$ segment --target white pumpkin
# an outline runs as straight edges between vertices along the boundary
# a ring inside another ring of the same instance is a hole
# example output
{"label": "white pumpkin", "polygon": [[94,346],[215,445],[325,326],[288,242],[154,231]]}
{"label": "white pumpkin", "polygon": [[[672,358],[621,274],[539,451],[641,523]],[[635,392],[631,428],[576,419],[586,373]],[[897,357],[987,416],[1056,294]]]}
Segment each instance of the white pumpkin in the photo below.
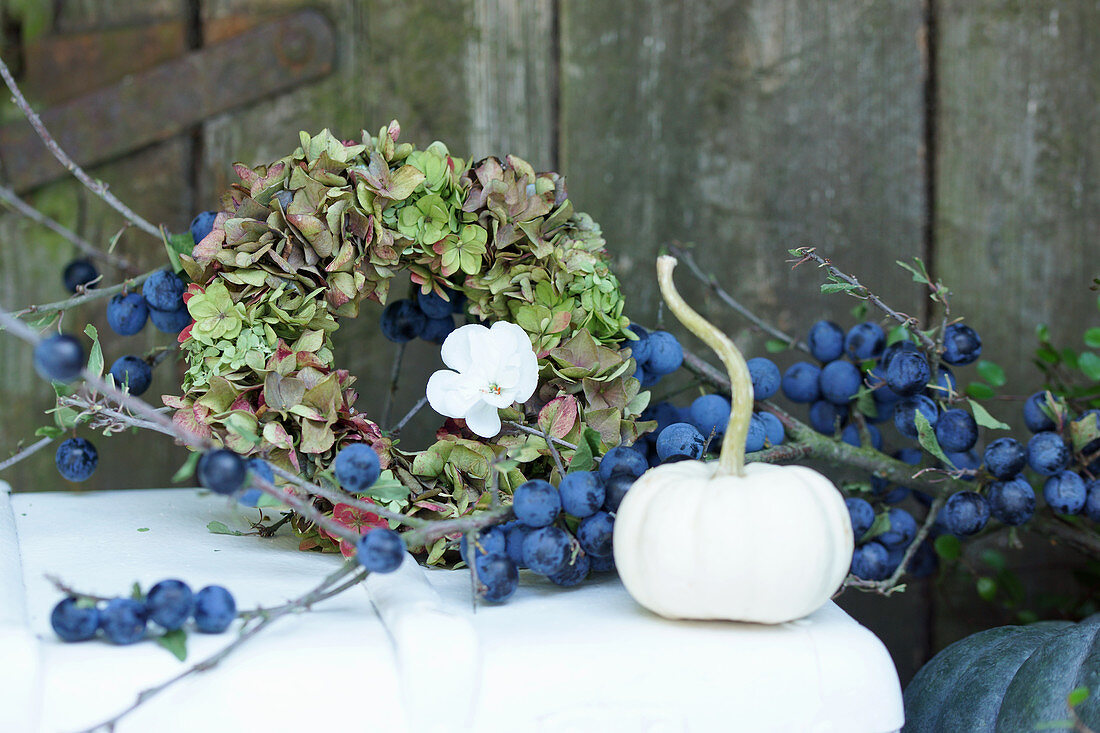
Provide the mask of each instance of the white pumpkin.
{"label": "white pumpkin", "polygon": [[718,461],[682,461],[649,469],[627,492],[616,514],[613,543],[615,563],[624,585],[637,602],[656,613],[670,618],[731,620],[778,624],[808,615],[827,602],[848,574],[855,542],[843,496],[827,478],[807,467],[744,463],[744,445],[753,406],[751,381],[743,358],[730,340],[686,305],[673,286],[671,274],[677,260],[666,256],[658,259],[658,277],[665,300],[676,317],[720,355],[730,374],[733,409]]}

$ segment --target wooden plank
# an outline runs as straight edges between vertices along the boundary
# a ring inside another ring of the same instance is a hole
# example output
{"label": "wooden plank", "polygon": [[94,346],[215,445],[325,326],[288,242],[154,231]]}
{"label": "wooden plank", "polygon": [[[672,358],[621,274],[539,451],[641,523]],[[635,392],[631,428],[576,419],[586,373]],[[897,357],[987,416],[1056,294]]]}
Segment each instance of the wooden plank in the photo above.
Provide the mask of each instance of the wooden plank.
{"label": "wooden plank", "polygon": [[[902,309],[918,308],[918,293],[893,260],[921,254],[923,213],[921,3],[813,2],[809,0],[589,2],[562,0],[562,164],[574,202],[600,220],[630,297],[627,310],[641,320],[654,320],[658,301],[652,263],[660,245],[673,240],[699,243],[699,258],[737,298],[783,327],[801,333],[823,314],[849,323],[850,299],[818,296],[819,273],[804,268],[792,273],[784,263],[787,248],[812,243]],[[733,333],[743,332],[745,322],[700,293],[708,314]],[[760,353],[762,338],[741,334],[749,352]]]}
{"label": "wooden plank", "polygon": [[[945,0],[941,5],[938,75],[935,235],[938,271],[955,292],[955,310],[983,335],[983,355],[1005,367],[1011,393],[1024,393],[1037,386],[1038,374],[1030,362],[1036,348],[1034,325],[1047,322],[1057,342],[1082,350],[1082,329],[1096,323],[1095,296],[1087,287],[1099,271],[1100,191],[1095,182],[1100,160],[1100,4],[1092,2],[985,0]],[[1000,418],[1020,423],[1018,402],[998,411]]]}
{"label": "wooden plank", "polygon": [[[507,0],[475,0],[441,3],[430,0],[396,3],[382,1],[329,0],[321,6],[332,21],[339,40],[335,74],[321,82],[204,123],[199,201],[211,205],[233,176],[230,164],[237,159],[256,164],[279,158],[298,144],[298,130],[318,131],[326,126],[344,138],[358,138],[363,127],[375,132],[395,117],[402,123],[402,139],[424,146],[437,139],[445,141],[455,155],[466,157],[513,152],[525,157],[538,169],[553,167],[552,3],[548,0],[518,3]],[[368,303],[357,320],[343,322],[335,340],[342,364],[359,378],[359,408],[381,420],[394,346],[382,338],[378,325],[379,307]],[[436,345],[417,342],[409,345],[394,416],[399,416],[421,397],[429,374],[441,366]],[[274,4],[255,0],[221,0],[203,3],[204,23],[222,21],[231,16],[246,16],[257,20],[302,4],[291,2]],[[406,430],[404,438],[410,446],[426,446],[438,425],[439,417],[427,410]],[[398,286],[394,298],[405,295],[405,286]]]}

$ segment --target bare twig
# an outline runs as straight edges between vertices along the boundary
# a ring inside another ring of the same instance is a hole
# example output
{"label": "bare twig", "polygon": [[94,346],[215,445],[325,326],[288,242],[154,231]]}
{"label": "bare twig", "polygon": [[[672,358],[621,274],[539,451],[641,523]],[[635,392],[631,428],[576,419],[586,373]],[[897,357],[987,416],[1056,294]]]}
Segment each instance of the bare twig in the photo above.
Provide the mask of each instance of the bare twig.
{"label": "bare twig", "polygon": [[62,165],[86,187],[138,228],[159,240],[162,236],[157,228],[134,212],[108,191],[107,185],[91,177],[60,148],[39,117],[27,101],[18,87],[6,64],[0,59],[0,75],[12,93],[14,101],[26,117],[47,148]]}
{"label": "bare twig", "polygon": [[65,310],[72,307],[134,289],[158,270],[153,270],[127,279],[109,288],[95,288],[66,299],[38,305],[31,305],[13,314],[18,317],[23,317],[29,315],[38,315]]}
{"label": "bare twig", "polygon": [[[547,437],[541,430],[535,429],[518,422],[512,421],[505,421],[505,424],[522,432],[541,437]],[[577,445],[551,436],[549,441],[566,449],[572,450],[576,450]]]}
{"label": "bare twig", "polygon": [[383,413],[382,425],[388,427],[391,422],[392,412],[398,388],[404,354],[406,348],[406,344],[402,342],[397,344],[392,364],[389,387]]}
{"label": "bare twig", "polygon": [[[329,589],[343,578],[355,572],[352,582],[344,583],[339,590],[345,590],[362,581],[368,574],[364,569],[356,573],[357,564],[353,561],[348,561],[338,570],[327,577],[316,587],[293,602],[265,611],[247,619],[237,638],[218,652],[160,684],[141,691],[133,703],[114,716],[86,729],[80,733],[92,733],[100,729],[113,730],[120,720],[152,698],[183,679],[215,667],[240,646],[275,621],[291,613],[307,610],[315,603],[333,594],[326,594]],[[259,618],[258,622],[250,626],[246,625],[251,618]]]}
{"label": "bare twig", "polygon": [[427,396],[421,398],[414,406],[393,428],[390,432],[393,436],[399,434],[406,424],[416,416],[423,408],[427,403]]}
{"label": "bare twig", "polygon": [[888,316],[907,328],[910,332],[917,336],[925,350],[931,353],[935,353],[936,343],[926,334],[921,331],[919,322],[916,318],[894,310],[853,276],[839,270],[829,259],[817,254],[815,247],[801,247],[796,250],[799,259],[792,261],[795,267],[807,261],[813,261],[823,268],[834,278],[854,287],[846,292],[851,296],[868,301]]}
{"label": "bare twig", "polygon": [[34,454],[52,442],[54,438],[45,437],[22,449],[7,459],[0,463],[0,471],[2,471]]}
{"label": "bare twig", "polygon": [[126,259],[110,252],[104,251],[96,247],[87,240],[50,217],[44,214],[28,204],[7,187],[0,186],[0,199],[9,205],[17,212],[29,219],[49,229],[70,242],[83,252],[91,257],[98,259],[130,274],[136,274],[136,268]]}
{"label": "bare twig", "polygon": [[759,317],[732,297],[728,292],[719,285],[717,279],[712,275],[707,274],[694,260],[689,251],[674,245],[669,246],[669,251],[686,265],[691,274],[711,289],[720,300],[745,318],[762,331],[783,342],[790,348],[795,348],[810,354],[808,347],[805,343],[786,333]]}
{"label": "bare twig", "polygon": [[554,444],[553,437],[546,431],[540,429],[539,433],[544,439],[550,452],[555,465],[561,478],[565,478],[566,471],[559,452]]}

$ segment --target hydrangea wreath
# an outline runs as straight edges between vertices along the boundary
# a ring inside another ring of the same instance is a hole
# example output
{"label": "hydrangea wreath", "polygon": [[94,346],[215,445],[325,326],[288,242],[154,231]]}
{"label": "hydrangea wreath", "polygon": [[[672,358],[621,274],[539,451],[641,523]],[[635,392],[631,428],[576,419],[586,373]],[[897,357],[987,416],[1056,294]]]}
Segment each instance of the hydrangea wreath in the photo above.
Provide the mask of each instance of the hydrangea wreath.
{"label": "hydrangea wreath", "polygon": [[[422,149],[399,141],[400,127],[396,121],[358,143],[341,141],[325,130],[314,137],[302,132],[298,149],[275,163],[255,168],[235,164],[240,179],[224,195],[211,232],[178,260],[192,282],[184,298],[194,322],[178,337],[188,363],[180,396],[164,396],[179,423],[244,455],[256,455],[316,482],[338,487],[331,467],[339,448],[361,441],[377,451],[384,473],[366,497],[411,515],[441,519],[464,515],[487,503],[491,465],[505,459],[498,486],[506,494],[528,478],[549,478],[556,469],[545,437],[512,430],[487,439],[474,434],[462,420],[448,418],[427,450],[408,450],[356,407],[355,377],[338,367],[331,339],[342,318],[356,317],[362,300],[386,304],[393,276],[405,270],[418,289],[460,304],[469,323],[511,321],[524,329],[538,358],[538,386],[530,400],[500,410],[501,419],[539,426],[542,432],[577,446],[560,454],[574,468],[590,467],[595,457],[651,428],[637,420],[650,399],[637,380],[628,341],[632,339],[619,282],[609,268],[600,227],[587,215],[574,210],[559,173],[537,171],[515,156],[470,162],[453,156],[441,141]],[[294,518],[302,549],[353,551],[302,517]],[[317,500],[319,508],[350,527],[373,522],[342,505]],[[423,549],[430,564],[450,563],[446,537]]]}

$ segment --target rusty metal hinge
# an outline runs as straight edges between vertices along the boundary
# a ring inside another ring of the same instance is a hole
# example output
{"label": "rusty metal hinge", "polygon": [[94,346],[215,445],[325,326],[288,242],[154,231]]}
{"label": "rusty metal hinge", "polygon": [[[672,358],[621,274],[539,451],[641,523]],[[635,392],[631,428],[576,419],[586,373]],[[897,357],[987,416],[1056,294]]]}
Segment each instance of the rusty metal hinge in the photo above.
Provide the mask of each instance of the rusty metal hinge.
{"label": "rusty metal hinge", "polygon": [[[328,74],[332,70],[335,47],[334,31],[324,15],[309,9],[245,31],[239,35],[133,75],[112,86],[100,89],[43,111],[40,116],[61,147],[82,165],[93,165],[168,138],[209,117],[295,87]],[[7,185],[22,192],[67,174],[45,148],[27,123],[21,120],[0,126],[0,170]]]}

